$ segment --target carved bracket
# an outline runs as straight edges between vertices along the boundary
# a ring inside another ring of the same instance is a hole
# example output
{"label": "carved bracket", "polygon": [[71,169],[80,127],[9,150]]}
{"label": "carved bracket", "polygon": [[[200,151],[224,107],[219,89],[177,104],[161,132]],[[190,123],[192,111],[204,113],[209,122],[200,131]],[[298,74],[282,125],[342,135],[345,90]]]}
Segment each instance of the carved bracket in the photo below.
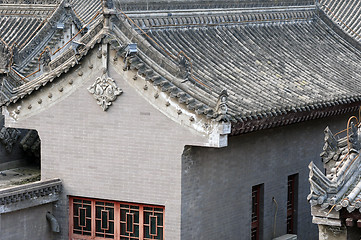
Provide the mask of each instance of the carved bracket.
{"label": "carved bracket", "polygon": [[88,90],[94,97],[97,101],[97,104],[102,107],[103,111],[106,111],[112,103],[112,102],[116,100],[117,96],[121,95],[124,92],[119,88],[117,87],[115,82],[112,78],[108,77],[107,73],[104,73],[102,77],[98,77],[93,85],[88,88]]}

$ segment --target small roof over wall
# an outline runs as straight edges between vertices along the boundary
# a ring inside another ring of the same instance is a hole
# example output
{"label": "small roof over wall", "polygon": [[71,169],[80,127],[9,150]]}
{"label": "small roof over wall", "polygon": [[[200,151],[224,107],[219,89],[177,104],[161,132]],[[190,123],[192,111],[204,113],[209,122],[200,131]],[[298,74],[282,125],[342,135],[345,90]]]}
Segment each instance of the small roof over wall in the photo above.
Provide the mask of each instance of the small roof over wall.
{"label": "small roof over wall", "polygon": [[351,122],[345,136],[340,138],[338,136],[340,135],[333,135],[329,128],[325,128],[325,142],[323,150],[321,154],[325,169],[325,174],[313,163],[309,164],[310,172],[309,179],[311,186],[311,192],[308,198],[312,207],[313,206],[320,205],[321,208],[328,212],[331,208],[339,211],[344,208],[349,212],[357,211],[361,211],[361,159],[360,155],[361,143],[361,132],[359,127],[352,122]]}
{"label": "small roof over wall", "polygon": [[309,166],[310,171],[309,178],[311,192],[307,198],[311,205],[311,213],[313,216],[313,223],[330,226],[339,227],[345,225],[349,227],[355,226],[357,221],[357,226],[361,228],[361,159],[360,155],[361,145],[361,126],[356,117],[353,117],[348,120],[347,128],[339,133],[333,134],[328,127],[325,130],[325,143],[321,155],[325,170],[321,171],[312,161]]}

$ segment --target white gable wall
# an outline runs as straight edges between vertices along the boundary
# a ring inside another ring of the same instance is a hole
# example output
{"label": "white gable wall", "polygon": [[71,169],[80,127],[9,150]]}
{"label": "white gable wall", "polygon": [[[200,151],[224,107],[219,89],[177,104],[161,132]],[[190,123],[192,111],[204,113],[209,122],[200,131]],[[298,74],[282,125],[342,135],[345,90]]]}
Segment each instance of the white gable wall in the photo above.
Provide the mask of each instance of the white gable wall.
{"label": "white gable wall", "polygon": [[[109,75],[123,92],[105,113],[87,89],[102,74],[101,67],[101,61],[93,51],[81,65],[63,76],[55,84],[50,83],[39,91],[4,110],[7,126],[37,129],[41,140],[41,167],[42,179],[60,178],[63,182],[63,197],[64,201],[59,203],[55,211],[60,219],[63,237],[67,236],[67,225],[66,196],[76,196],[160,205],[165,206],[165,239],[180,239],[181,193],[181,156],[185,145],[204,145],[208,140],[193,132],[168,118],[153,107],[123,79],[125,75],[120,76],[111,65]],[[16,114],[14,109],[20,109],[20,113]],[[62,93],[58,90],[63,87]],[[14,115],[18,120],[14,120]]]}

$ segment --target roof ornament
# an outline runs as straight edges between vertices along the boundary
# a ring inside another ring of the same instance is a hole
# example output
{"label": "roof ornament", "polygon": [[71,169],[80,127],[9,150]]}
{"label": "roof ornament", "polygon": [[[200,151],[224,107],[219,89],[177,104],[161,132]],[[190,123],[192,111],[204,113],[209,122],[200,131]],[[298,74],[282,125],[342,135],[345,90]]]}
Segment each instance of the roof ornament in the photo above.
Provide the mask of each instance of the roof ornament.
{"label": "roof ornament", "polygon": [[220,94],[218,100],[216,107],[217,116],[216,120],[219,121],[228,122],[230,121],[230,117],[228,113],[228,104],[227,106],[228,98],[229,94],[228,96],[227,90],[224,89]]}
{"label": "roof ornament", "polygon": [[71,46],[74,51],[76,55],[79,55],[79,51],[81,51],[85,46],[85,44],[81,42],[75,41],[74,40],[71,42]]}
{"label": "roof ornament", "polygon": [[320,155],[322,158],[324,164],[328,163],[331,159],[337,160],[341,151],[338,146],[337,143],[337,141],[333,134],[329,128],[330,127],[326,127],[324,131],[325,136],[324,139],[325,143],[323,148],[323,152]]}
{"label": "roof ornament", "polygon": [[127,58],[136,54],[137,54],[137,43],[130,43],[125,47],[124,52],[125,50],[124,62],[125,62]]}
{"label": "roof ornament", "polygon": [[9,64],[11,56],[10,52],[7,46],[0,42],[0,74],[7,73],[9,69]]}
{"label": "roof ornament", "polygon": [[351,121],[350,128],[350,133],[348,137],[350,148],[350,152],[353,152],[358,153],[360,149],[360,143],[358,139],[358,129],[356,125],[352,122]]}
{"label": "roof ornament", "polygon": [[185,56],[180,54],[178,57],[179,69],[178,77],[185,80],[181,82],[183,83],[189,80],[189,78],[191,74],[191,66],[189,61]]}
{"label": "roof ornament", "polygon": [[106,69],[104,69],[102,77],[98,77],[93,85],[88,88],[88,91],[93,95],[96,100],[98,105],[104,110],[102,111],[106,111],[112,103],[112,102],[116,100],[117,96],[121,95],[124,92],[119,88],[118,88],[114,80],[108,76]]}
{"label": "roof ornament", "polygon": [[123,70],[125,71],[129,69],[130,65],[129,61],[127,60],[131,57],[137,54],[138,52],[137,43],[130,43],[127,45],[121,46],[118,51],[117,54],[117,56],[119,56],[123,57],[124,66]]}
{"label": "roof ornament", "polygon": [[113,9],[114,8],[114,4],[112,0],[106,0],[102,3],[104,3],[104,7],[108,8],[109,9]]}
{"label": "roof ornament", "polygon": [[128,45],[124,46],[120,49],[119,48],[120,55],[124,57],[124,64],[127,60],[129,56],[130,57],[138,53],[138,48],[136,43],[129,43]]}
{"label": "roof ornament", "polygon": [[51,54],[49,49],[47,47],[46,49],[42,55],[41,54],[41,59],[40,59],[43,66],[43,70],[47,72],[48,70],[49,72],[50,68],[49,64],[51,61]]}
{"label": "roof ornament", "polygon": [[114,7],[112,1],[106,0],[102,0],[102,13],[104,17],[104,27],[105,29],[109,29],[110,27],[110,19],[111,15],[115,14],[115,10],[113,9]]}

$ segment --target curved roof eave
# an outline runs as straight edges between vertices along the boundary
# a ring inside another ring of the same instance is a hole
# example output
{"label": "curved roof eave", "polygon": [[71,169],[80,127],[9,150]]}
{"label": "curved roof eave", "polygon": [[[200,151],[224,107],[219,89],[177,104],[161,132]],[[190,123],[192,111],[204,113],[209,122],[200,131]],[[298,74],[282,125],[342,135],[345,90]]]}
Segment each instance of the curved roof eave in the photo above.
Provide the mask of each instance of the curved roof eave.
{"label": "curved roof eave", "polygon": [[[253,12],[249,15],[241,15],[238,19],[226,14],[209,16],[197,19],[169,16],[162,19],[139,18],[131,22],[121,13],[113,20],[114,26],[111,31],[119,37],[124,36],[121,43],[123,47],[131,41],[139,43],[139,55],[128,59],[130,68],[136,69],[150,81],[163,87],[165,91],[177,98],[191,109],[210,118],[223,120],[216,111],[217,99],[224,88],[228,90],[228,114],[233,122],[232,133],[234,135],[342,113],[356,110],[361,101],[361,96],[357,91],[358,72],[354,70],[359,68],[357,64],[361,58],[361,54],[344,40],[328,29],[317,17],[314,10],[308,9],[290,11],[288,7],[285,11]],[[32,83],[28,83],[17,89],[17,94],[11,98],[9,102],[16,101],[55,78],[71,66],[64,62],[56,72],[46,75],[51,77],[40,79]],[[183,22],[177,26],[158,27],[153,30],[148,31],[146,35],[133,25],[142,22],[157,22],[168,26],[167,21]],[[194,78],[183,81],[182,69],[189,73],[194,70]],[[187,59],[182,64],[178,57],[181,50]],[[186,21],[200,21],[199,26],[190,26]],[[210,90],[195,80],[195,78],[211,88]],[[215,25],[214,21],[221,21],[222,24]],[[168,54],[173,54],[177,58],[170,58]],[[191,61],[193,69],[188,68]],[[213,23],[207,25],[207,21],[213,21]],[[343,60],[345,64],[338,64]]]}

